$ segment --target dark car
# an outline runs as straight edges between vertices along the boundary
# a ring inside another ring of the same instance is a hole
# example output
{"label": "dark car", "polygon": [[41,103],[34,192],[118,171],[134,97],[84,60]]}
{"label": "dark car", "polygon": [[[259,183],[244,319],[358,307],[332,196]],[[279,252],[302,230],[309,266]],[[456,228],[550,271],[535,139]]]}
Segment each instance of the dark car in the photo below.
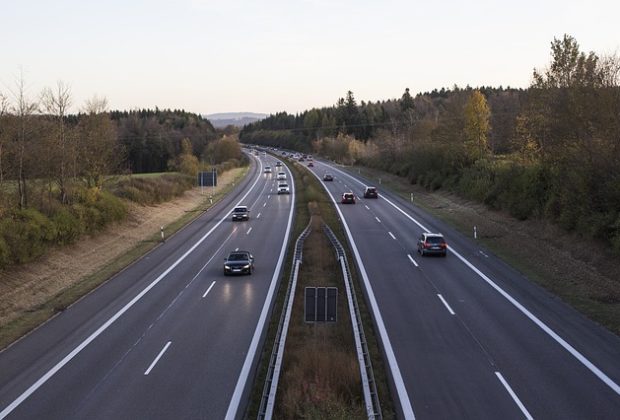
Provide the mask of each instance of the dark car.
{"label": "dark car", "polygon": [[326,173],[323,177],[323,181],[333,181],[333,175],[332,175],[328,173]]}
{"label": "dark car", "polygon": [[254,258],[250,252],[246,251],[234,251],[229,254],[224,263],[224,275],[239,274],[246,274],[251,275],[253,271],[254,267]]}
{"label": "dark car", "polygon": [[418,250],[421,256],[430,255],[440,255],[444,257],[447,255],[447,244],[442,234],[440,233],[423,233],[420,237],[417,244]]}
{"label": "dark car", "polygon": [[312,160],[311,162],[309,162],[307,166],[310,167],[314,167]]}
{"label": "dark car", "polygon": [[378,193],[376,187],[366,187],[364,191],[364,198],[378,198]]}
{"label": "dark car", "polygon": [[343,193],[341,201],[342,204],[355,204],[355,197],[353,193]]}
{"label": "dark car", "polygon": [[238,206],[233,209],[232,214],[232,221],[245,220],[249,220],[249,211],[247,207],[248,206]]}

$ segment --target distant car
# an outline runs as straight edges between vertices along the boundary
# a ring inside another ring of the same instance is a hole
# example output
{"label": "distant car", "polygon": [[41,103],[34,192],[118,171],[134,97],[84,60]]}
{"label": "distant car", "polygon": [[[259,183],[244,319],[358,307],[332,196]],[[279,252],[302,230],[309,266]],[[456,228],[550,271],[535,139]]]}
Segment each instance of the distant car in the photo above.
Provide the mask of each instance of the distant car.
{"label": "distant car", "polygon": [[355,197],[353,193],[343,193],[342,196],[341,203],[344,204],[355,204]]}
{"label": "distant car", "polygon": [[283,164],[279,161],[277,161],[275,165],[277,167],[281,167],[282,165]]}
{"label": "distant car", "polygon": [[232,221],[245,220],[249,220],[249,211],[247,207],[248,206],[238,206],[233,209],[232,214]]}
{"label": "distant car", "polygon": [[286,180],[287,176],[286,178],[286,173],[282,171],[281,171],[277,173],[277,180]]}
{"label": "distant car", "polygon": [[364,191],[364,198],[378,198],[378,193],[376,187],[366,187]]}
{"label": "distant car", "polygon": [[420,237],[417,243],[418,251],[422,256],[434,254],[436,255],[440,255],[444,257],[447,255],[447,244],[442,234],[440,233],[423,233]]}
{"label": "distant car", "polygon": [[325,173],[323,177],[323,181],[333,181],[333,175],[332,175],[328,173]]}
{"label": "distant car", "polygon": [[314,167],[313,162],[309,162],[307,166],[310,167]]}
{"label": "distant car", "polygon": [[246,251],[235,251],[230,253],[224,262],[224,275],[239,274],[246,274],[251,275],[254,269],[254,258],[250,252]]}
{"label": "distant car", "polygon": [[272,173],[272,169],[271,166],[265,166],[264,171],[264,173]]}
{"label": "distant car", "polygon": [[278,185],[277,190],[277,194],[290,194],[290,190],[288,184],[284,182],[280,182]]}

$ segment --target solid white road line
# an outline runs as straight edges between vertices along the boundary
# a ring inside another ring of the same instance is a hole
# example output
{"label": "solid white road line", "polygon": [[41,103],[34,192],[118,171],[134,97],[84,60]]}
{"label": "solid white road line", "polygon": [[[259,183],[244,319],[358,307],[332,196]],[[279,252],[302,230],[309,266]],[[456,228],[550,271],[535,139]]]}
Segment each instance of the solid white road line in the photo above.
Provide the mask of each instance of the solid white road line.
{"label": "solid white road line", "polygon": [[210,292],[214,285],[215,285],[216,281],[213,281],[209,287],[206,291],[202,296],[202,298],[205,298],[209,292]]}
{"label": "solid white road line", "polygon": [[249,235],[253,228],[251,226],[246,233],[248,235]]}
{"label": "solid white road line", "polygon": [[517,396],[507,382],[503,377],[500,372],[496,371],[495,373],[498,378],[502,384],[506,389],[512,398],[520,409],[524,415],[528,420],[533,420],[533,418]]}
{"label": "solid white road line", "polygon": [[419,267],[419,265],[418,264],[410,254],[407,254],[410,261],[417,267]]}
{"label": "solid white road line", "polygon": [[391,233],[393,232],[388,232],[388,233],[392,238],[392,239],[396,240],[396,237]]}
{"label": "solid white road line", "polygon": [[148,375],[169,347],[171,345],[171,341],[169,341],[163,348],[158,355],[153,361],[146,371],[144,373],[145,376]]}
{"label": "solid white road line", "polygon": [[381,223],[381,220],[377,217],[375,215],[375,220],[376,218],[377,222]]}
{"label": "solid white road line", "polygon": [[455,313],[446,301],[441,294],[437,294],[437,295],[442,302],[450,313],[451,315],[455,315]]}

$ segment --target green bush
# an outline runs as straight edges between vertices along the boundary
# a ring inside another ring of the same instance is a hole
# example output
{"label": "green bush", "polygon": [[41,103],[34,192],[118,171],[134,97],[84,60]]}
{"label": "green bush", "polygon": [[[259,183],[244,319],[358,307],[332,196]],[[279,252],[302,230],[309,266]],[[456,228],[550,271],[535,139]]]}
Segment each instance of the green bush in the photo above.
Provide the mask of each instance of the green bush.
{"label": "green bush", "polygon": [[67,244],[74,243],[84,231],[84,226],[76,216],[69,211],[69,209],[61,208],[55,212],[51,218],[52,223],[55,225],[56,233],[56,241],[60,244]]}
{"label": "green bush", "polygon": [[34,209],[25,209],[23,210],[15,210],[12,215],[4,219],[0,225],[0,231],[5,243],[8,247],[10,251],[9,261],[13,263],[25,263],[43,254],[49,245],[55,241],[56,233],[54,226],[46,216]]}

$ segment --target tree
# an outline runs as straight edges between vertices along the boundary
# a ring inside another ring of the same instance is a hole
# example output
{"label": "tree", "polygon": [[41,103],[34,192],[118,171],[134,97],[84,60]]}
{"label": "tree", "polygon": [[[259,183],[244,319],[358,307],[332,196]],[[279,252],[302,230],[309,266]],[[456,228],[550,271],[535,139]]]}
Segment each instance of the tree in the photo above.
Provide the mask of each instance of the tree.
{"label": "tree", "polygon": [[50,88],[45,88],[41,96],[41,102],[45,110],[55,118],[56,122],[56,131],[54,134],[55,140],[53,143],[54,151],[58,158],[58,170],[56,174],[57,183],[60,191],[60,200],[63,204],[67,202],[67,186],[68,166],[70,161],[66,125],[67,110],[71,105],[71,92],[70,87],[61,81],[58,81],[55,92]]}
{"label": "tree", "polygon": [[471,95],[465,106],[465,123],[466,145],[469,156],[475,159],[481,159],[489,152],[488,141],[488,135],[490,128],[489,120],[490,116],[490,110],[484,96],[478,90],[474,90]]}
{"label": "tree", "polygon": [[190,175],[195,177],[198,173],[198,169],[199,163],[197,157],[193,155],[192,150],[192,144],[190,138],[184,138],[181,142],[181,153],[178,158],[178,167],[179,171],[185,174]]}
{"label": "tree", "polygon": [[15,146],[15,152],[17,164],[17,172],[16,176],[18,184],[19,204],[19,209],[24,209],[28,206],[27,173],[27,161],[29,157],[26,152],[28,143],[31,141],[32,127],[32,116],[38,109],[38,103],[31,101],[26,92],[26,83],[22,71],[16,82],[16,90],[12,92],[15,103],[14,110],[17,120],[17,131],[14,138]]}
{"label": "tree", "polygon": [[123,157],[118,141],[116,127],[106,110],[107,99],[94,96],[85,102],[83,110],[87,114],[80,118],[78,126],[78,149],[76,154],[79,158],[79,163],[75,163],[76,169],[86,180],[88,187],[101,187],[103,176],[112,173],[119,167]]}
{"label": "tree", "polygon": [[9,102],[7,97],[0,91],[0,197],[3,190],[4,173],[5,169],[3,166],[3,156],[5,140],[5,115],[7,114],[9,107]]}

